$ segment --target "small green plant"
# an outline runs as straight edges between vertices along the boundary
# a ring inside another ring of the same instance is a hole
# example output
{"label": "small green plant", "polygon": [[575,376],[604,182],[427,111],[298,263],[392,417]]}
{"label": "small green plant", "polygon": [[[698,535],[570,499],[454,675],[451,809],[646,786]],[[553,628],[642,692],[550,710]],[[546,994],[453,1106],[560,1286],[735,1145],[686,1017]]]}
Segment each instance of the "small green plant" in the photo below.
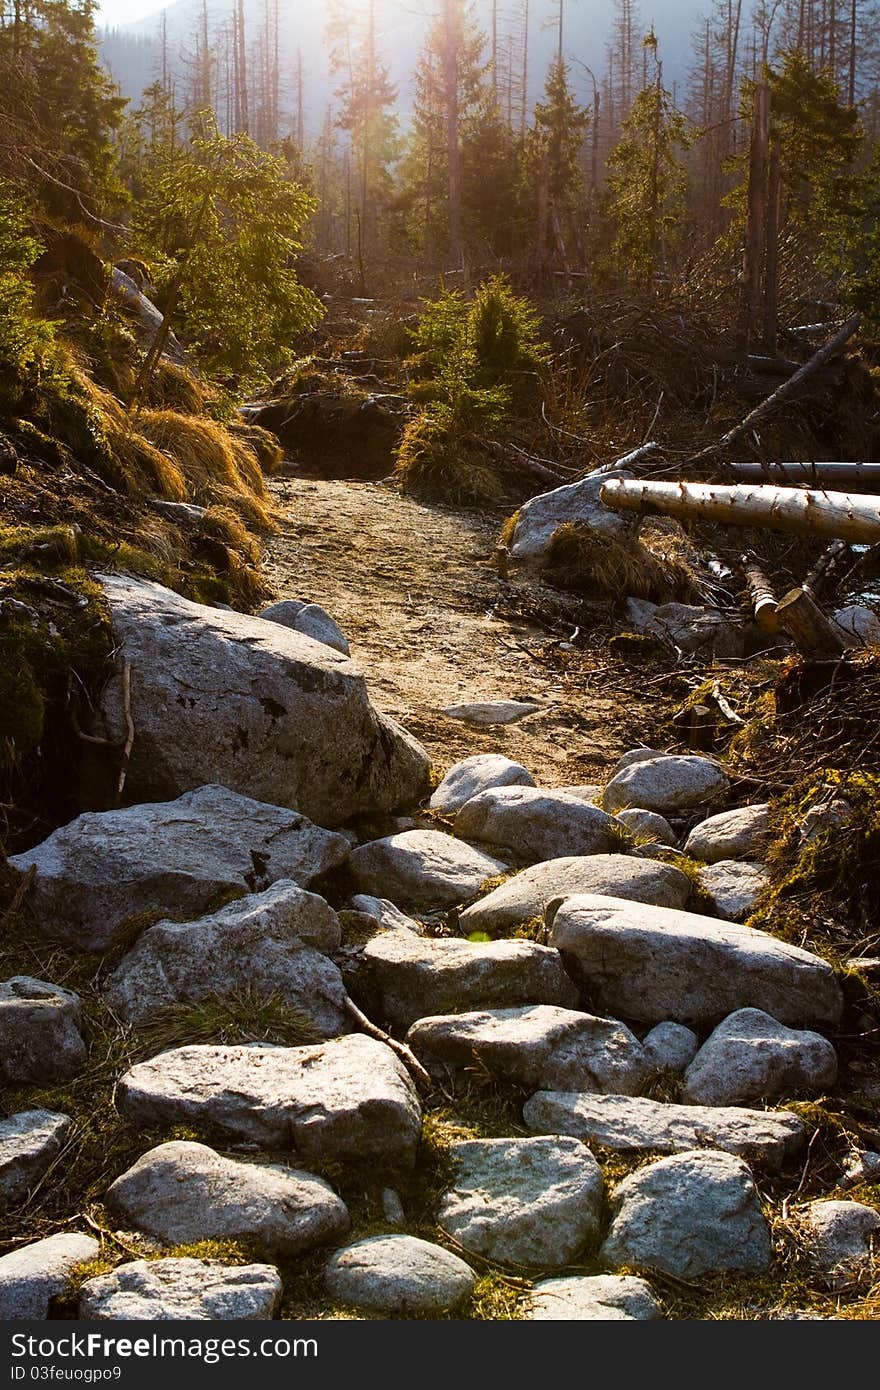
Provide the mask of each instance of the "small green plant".
{"label": "small green plant", "polygon": [[459,291],[446,291],[435,301],[427,301],[413,336],[419,355],[416,360],[431,376],[429,393],[424,382],[415,383],[415,393],[422,402],[431,397],[406,428],[396,454],[396,474],[406,488],[428,491],[461,501],[497,500],[503,492],[497,470],[487,453],[484,440],[499,430],[510,411],[532,396],[550,360],[539,333],[539,315],[526,299],[514,295],[504,275],[496,275],[481,283],[471,301]]}

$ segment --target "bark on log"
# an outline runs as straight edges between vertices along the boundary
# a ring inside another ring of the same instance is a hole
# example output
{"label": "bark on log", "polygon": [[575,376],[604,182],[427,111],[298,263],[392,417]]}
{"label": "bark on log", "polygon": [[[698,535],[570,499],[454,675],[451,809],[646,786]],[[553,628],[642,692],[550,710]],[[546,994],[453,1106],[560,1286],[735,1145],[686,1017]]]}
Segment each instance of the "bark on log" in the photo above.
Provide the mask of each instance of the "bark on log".
{"label": "bark on log", "polygon": [[846,648],[842,634],[833,627],[804,588],[800,587],[789,591],[780,602],[778,610],[778,619],[799,652],[809,659],[833,659],[840,656]]}
{"label": "bark on log", "polygon": [[602,502],[613,510],[660,514],[686,519],[697,519],[718,524],[765,528],[795,534],[820,535],[867,543],[880,542],[880,498],[861,494],[781,487],[741,485],[725,486],[705,483],[665,482],[613,479],[603,484],[600,494]]}
{"label": "bark on log", "polygon": [[773,462],[765,464],[752,461],[731,462],[726,465],[737,477],[749,480],[820,486],[827,485],[834,487],[856,485],[863,487],[880,487],[880,463],[842,462]]}
{"label": "bark on log", "polygon": [[769,581],[757,564],[747,556],[743,556],[742,560],[747,586],[756,623],[765,633],[774,634],[778,631],[778,604]]}

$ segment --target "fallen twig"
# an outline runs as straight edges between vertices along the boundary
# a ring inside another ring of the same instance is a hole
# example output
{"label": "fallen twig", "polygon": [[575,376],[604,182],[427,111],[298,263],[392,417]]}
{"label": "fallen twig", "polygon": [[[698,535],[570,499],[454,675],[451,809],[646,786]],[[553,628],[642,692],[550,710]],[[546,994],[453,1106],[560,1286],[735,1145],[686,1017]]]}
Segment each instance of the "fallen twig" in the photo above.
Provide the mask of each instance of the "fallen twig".
{"label": "fallen twig", "polygon": [[435,1089],[433,1080],[407,1045],[396,1040],[372,1022],[358,1007],[346,993],[343,1000],[345,1009],[358,1024],[361,1030],[378,1041],[382,1042],[393,1050],[412,1074],[423,1091],[428,1094]]}
{"label": "fallen twig", "polygon": [[37,871],[37,864],[32,864],[27,870],[18,886],[10,904],[4,914],[2,921],[3,927],[19,911],[35,879]]}
{"label": "fallen twig", "polygon": [[131,663],[126,663],[123,668],[122,681],[123,709],[127,732],[117,787],[117,800],[121,801],[126,779],[132,749],[135,737],[135,728],[131,712]]}

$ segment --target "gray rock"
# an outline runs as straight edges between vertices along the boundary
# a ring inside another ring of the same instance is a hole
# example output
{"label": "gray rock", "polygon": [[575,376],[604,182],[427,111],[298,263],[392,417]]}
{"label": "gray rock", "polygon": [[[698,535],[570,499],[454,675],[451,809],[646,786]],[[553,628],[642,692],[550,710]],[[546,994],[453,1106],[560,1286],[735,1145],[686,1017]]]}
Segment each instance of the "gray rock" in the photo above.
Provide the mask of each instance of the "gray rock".
{"label": "gray rock", "polygon": [[0,1121],[0,1204],[13,1206],[24,1200],[61,1150],[63,1142],[72,1124],[71,1118],[66,1115],[38,1109],[20,1112]]}
{"label": "gray rock", "polygon": [[831,966],[817,956],[754,929],[695,914],[595,895],[569,897],[554,915],[549,942],[563,952],[569,969],[602,999],[604,1008],[650,1024],[669,1020],[695,1027],[713,1026],[732,1011],[745,1007],[761,1008],[788,1024],[837,1022],[842,1012],[842,993]]}
{"label": "gray rock", "polygon": [[207,507],[190,503],[178,502],[157,498],[150,498],[149,503],[154,510],[166,519],[179,526],[188,530],[192,530],[200,525],[207,514]]}
{"label": "gray rock", "polygon": [[472,797],[492,787],[515,785],[535,786],[533,777],[523,766],[499,754],[483,753],[468,757],[452,766],[431,797],[429,804],[431,809],[446,814],[451,814],[458,810]]}
{"label": "gray rock", "polygon": [[557,899],[584,893],[592,893],[677,908],[684,908],[691,895],[691,883],[682,871],[672,866],[619,854],[566,857],[532,866],[519,873],[465,910],[459,918],[462,932],[483,931],[502,935],[521,923],[544,916],[547,905]]}
{"label": "gray rock", "polygon": [[534,1285],[529,1296],[529,1308],[525,1315],[528,1320],[650,1320],[663,1318],[663,1313],[648,1284],[642,1279],[632,1276],[601,1275],[597,1276],[569,1276],[542,1281]]}
{"label": "gray rock", "polygon": [[634,764],[668,756],[665,752],[645,746],[638,746],[627,751],[620,757],[612,768],[610,780],[626,768]]}
{"label": "gray rock", "polygon": [[319,828],[296,812],[251,800],[219,786],[207,785],[174,801],[134,806],[116,811],[82,814],[32,849],[9,860],[23,874],[34,864],[38,872],[29,900],[41,931],[89,952],[101,952],[109,946],[121,924],[139,914],[155,911],[180,917],[198,917],[221,892],[258,893],[280,879],[291,879],[303,887],[346,860],[350,847],[345,837]]}
{"label": "gray rock", "polygon": [[654,844],[659,844],[674,848],[678,845],[678,838],[666,819],[656,813],[638,808],[629,808],[617,813],[615,819],[639,841]]}
{"label": "gray rock", "polygon": [[700,869],[698,873],[699,883],[711,899],[718,917],[726,921],[744,921],[750,916],[762,894],[769,885],[769,875],[763,864],[730,859],[718,861]]}
{"label": "gray rock", "polygon": [[64,1292],[68,1284],[71,1272],[76,1266],[97,1256],[100,1250],[98,1242],[88,1235],[66,1231],[20,1247],[0,1258],[0,1321],[17,1320],[44,1320],[48,1317],[50,1300]]}
{"label": "gray rock", "polygon": [[359,892],[388,897],[399,906],[428,911],[437,908],[454,905],[474,896],[486,881],[506,872],[507,865],[476,850],[450,835],[430,830],[415,830],[369,842],[352,852],[349,864],[352,879]]}
{"label": "gray rock", "polygon": [[457,938],[430,939],[399,931],[382,933],[368,941],[363,953],[375,1006],[384,1020],[405,1027],[426,1016],[443,1013],[454,1008],[467,1010],[534,1003],[577,1007],[579,993],[563,967],[557,951],[524,940],[475,943]]}
{"label": "gray rock", "polygon": [[439,1246],[409,1235],[381,1235],[365,1239],[337,1252],[325,1268],[325,1284],[331,1297],[351,1306],[388,1315],[439,1313],[454,1308],[472,1294],[476,1281],[474,1273],[463,1260]]}
{"label": "gray rock", "polygon": [[563,525],[570,522],[585,523],[606,534],[624,536],[633,532],[634,518],[628,514],[615,512],[604,506],[600,498],[601,487],[612,478],[632,478],[632,473],[622,470],[600,475],[562,486],[530,499],[519,509],[509,544],[511,558],[522,563],[531,564],[540,562],[555,532]]}
{"label": "gray rock", "polygon": [[413,1160],[421,1126],[421,1109],[410,1078],[393,1051],[384,1044],[357,1033],[321,1045],[299,1047],[194,1045],[173,1050],[131,1068],[119,1081],[118,1102],[125,1115],[146,1129],[183,1125],[212,1131],[237,1141],[242,1139],[264,1148],[289,1150],[306,1160],[318,1158],[409,1165]]}
{"label": "gray rock", "polygon": [[690,832],[683,851],[691,857],[709,863],[725,860],[752,859],[758,858],[766,847],[769,837],[769,804],[763,803],[726,811],[710,817],[699,824]]}
{"label": "gray rock", "polygon": [[852,604],[838,610],[831,616],[831,622],[843,636],[846,646],[850,647],[873,646],[880,645],[880,619],[874,610],[862,604]]}
{"label": "gray rock", "polygon": [[612,850],[615,843],[613,819],[598,807],[565,793],[548,791],[534,787],[507,786],[487,790],[471,798],[457,813],[454,824],[455,833],[464,839],[478,842],[507,856],[530,862],[544,861],[567,856],[587,856]]}
{"label": "gray rock", "polygon": [[444,707],[440,712],[448,717],[483,726],[504,725],[518,722],[524,718],[541,710],[543,706],[536,702],[503,700],[482,702],[466,702]]}
{"label": "gray rock", "polygon": [[420,1058],[454,1067],[473,1065],[475,1060],[488,1071],[526,1087],[545,1089],[637,1093],[651,1075],[640,1043],[622,1022],[543,1004],[518,1008],[496,1009],[423,1018],[410,1028],[406,1039]]}
{"label": "gray rock", "polygon": [[613,1267],[628,1266],[657,1268],[676,1277],[691,1280],[716,1272],[760,1273],[769,1267],[772,1251],[770,1230],[761,1210],[751,1171],[742,1160],[717,1150],[691,1150],[650,1164],[622,1179],[612,1196],[612,1224],[599,1257]]}
{"label": "gray rock", "polygon": [[831,797],[808,808],[797,824],[802,842],[806,844],[812,843],[819,835],[828,833],[847,822],[852,814],[852,805],[843,798]]}
{"label": "gray rock", "polygon": [[317,604],[288,599],[274,603],[259,613],[261,619],[277,623],[332,648],[346,656],[350,655],[349,645],[342,631],[330,615]]}
{"label": "gray rock", "polygon": [[109,1208],[135,1229],[145,1232],[172,1246],[201,1240],[230,1239],[250,1242],[272,1254],[292,1256],[322,1244],[338,1241],[348,1233],[350,1223],[347,1208],[328,1183],[313,1174],[278,1164],[262,1164],[226,1158],[201,1143],[174,1141],[152,1148],[110,1186],[105,1199]]}
{"label": "gray rock", "polygon": [[[90,731],[123,743],[126,735],[121,688],[123,663],[131,665],[131,712],[137,733],[128,769],[127,794],[142,800],[167,800],[210,781],[259,800],[296,809],[322,825],[342,824],[355,814],[388,811],[417,801],[427,788],[430,761],[424,749],[392,720],[371,706],[363,676],[341,654],[277,623],[192,603],[158,584],[120,574],[100,576],[119,650],[117,670],[100,698],[101,726]],[[111,796],[115,788],[118,757],[113,762]]]}
{"label": "gray rock", "polygon": [[273,1317],[282,1292],[281,1280],[276,1269],[266,1264],[235,1266],[224,1265],[221,1261],[184,1258],[153,1259],[122,1264],[110,1273],[86,1281],[80,1290],[79,1319],[88,1321],[267,1320]]}
{"label": "gray rock", "polygon": [[59,986],[26,976],[16,976],[0,983],[0,1084],[33,1084],[45,1086],[71,1078],[80,1072],[86,1064],[87,1051],[80,1033],[81,1007],[78,995]]}
{"label": "gray rock", "polygon": [[553,788],[553,792],[562,792],[593,805],[600,805],[601,801],[602,787],[598,784],[577,784],[573,785],[565,785]]}
{"label": "gray rock", "polygon": [[833,1086],[837,1075],[837,1059],[833,1046],[817,1032],[792,1030],[758,1008],[743,1008],[726,1017],[708,1038],[685,1072],[683,1098],[692,1103],[723,1106],[754,1101],[821,1093]]}
{"label": "gray rock", "polygon": [[697,1035],[690,1029],[682,1025],[666,1020],[654,1026],[642,1041],[646,1056],[654,1068],[678,1073],[683,1072],[695,1055],[699,1046]]}
{"label": "gray rock", "polygon": [[661,1153],[677,1153],[704,1147],[720,1149],[768,1169],[779,1169],[803,1149],[807,1135],[803,1121],[788,1112],[759,1111],[732,1107],[717,1108],[657,1102],[643,1097],[538,1091],[523,1107],[523,1120],[532,1133],[570,1134],[586,1143],[619,1152],[654,1150]]}
{"label": "gray rock", "polygon": [[425,931],[423,923],[407,915],[394,905],[390,900],[365,894],[356,894],[350,900],[350,909],[371,916],[383,931],[406,931],[421,936]]}
{"label": "gray rock", "polygon": [[742,655],[744,647],[741,627],[724,613],[717,609],[677,603],[654,605],[642,600],[627,599],[626,608],[627,618],[634,631],[666,641],[685,654],[701,653],[727,657],[737,657]]}
{"label": "gray rock", "polygon": [[[164,320],[162,312],[142,291],[138,283],[119,266],[111,267],[111,283],[113,290],[136,318],[137,324],[135,330],[142,348],[146,351],[154,344]],[[191,366],[191,360],[172,331],[166,331],[161,356],[180,366]],[[135,269],[129,261],[130,268]]]}
{"label": "gray rock", "polygon": [[807,1238],[809,1261],[831,1287],[841,1289],[858,1283],[873,1284],[880,1268],[880,1215],[875,1208],[853,1201],[837,1200],[811,1202],[796,1212],[796,1222]]}
{"label": "gray rock", "polygon": [[280,880],[262,893],[236,900],[211,915],[192,922],[161,921],[146,929],[109,978],[107,1000],[125,1023],[142,1024],[173,1003],[197,1003],[214,997],[224,998],[247,991],[262,999],[275,999],[300,1013],[316,1039],[351,1031],[352,1025],[345,1008],[345,989],[339,969],[322,952],[340,944],[339,918],[322,898],[303,890],[290,880]]}
{"label": "gray rock", "polygon": [[841,1187],[853,1187],[863,1184],[875,1184],[880,1183],[880,1153],[858,1149],[850,1151],[842,1164]]}
{"label": "gray rock", "polygon": [[388,1224],[402,1228],[406,1227],[406,1214],[399,1196],[393,1188],[382,1188],[381,1197],[383,1216]]}
{"label": "gray rock", "polygon": [[443,1196],[437,1223],[467,1251],[497,1261],[541,1268],[564,1266],[599,1238],[604,1186],[601,1168],[587,1149],[577,1138],[553,1137],[474,1140],[455,1144],[450,1154],[456,1168],[454,1187]]}
{"label": "gray rock", "polygon": [[344,634],[336,622],[323,608],[316,604],[308,604],[299,612],[294,626],[295,630],[312,639],[342,653],[346,657],[351,654],[349,644]]}
{"label": "gray rock", "polygon": [[276,602],[261,610],[257,616],[266,621],[274,622],[295,631],[297,617],[308,605],[305,601],[294,599],[285,599]]}
{"label": "gray rock", "polygon": [[727,775],[714,760],[696,755],[666,755],[646,761],[633,762],[615,775],[608,784],[603,795],[603,809],[615,813],[628,808],[649,810],[665,816],[687,812],[723,796],[729,788]]}

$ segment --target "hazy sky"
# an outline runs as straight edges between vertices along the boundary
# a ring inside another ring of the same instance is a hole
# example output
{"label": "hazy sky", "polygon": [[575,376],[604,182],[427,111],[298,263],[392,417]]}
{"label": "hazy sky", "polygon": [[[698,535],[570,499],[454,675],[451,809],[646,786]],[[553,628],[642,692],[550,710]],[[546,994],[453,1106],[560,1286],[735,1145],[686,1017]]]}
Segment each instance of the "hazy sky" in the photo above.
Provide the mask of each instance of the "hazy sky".
{"label": "hazy sky", "polygon": [[158,13],[168,0],[100,0],[96,15],[96,22],[99,28],[104,26],[113,27],[135,22],[153,13]]}

